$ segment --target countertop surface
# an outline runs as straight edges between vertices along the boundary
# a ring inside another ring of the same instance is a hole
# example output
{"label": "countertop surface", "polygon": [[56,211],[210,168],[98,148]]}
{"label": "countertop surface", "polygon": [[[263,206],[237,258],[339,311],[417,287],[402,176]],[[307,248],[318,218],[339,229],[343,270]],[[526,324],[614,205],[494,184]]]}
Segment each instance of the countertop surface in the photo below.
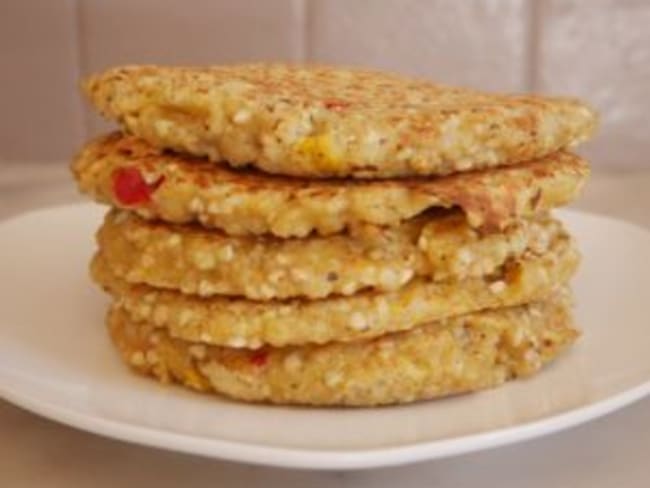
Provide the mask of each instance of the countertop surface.
{"label": "countertop surface", "polygon": [[[107,439],[57,424],[24,411],[0,400],[0,486],[5,487],[145,487],[247,487],[256,486],[289,488],[294,487],[457,487],[484,486],[541,488],[570,487],[607,487],[644,488],[650,486],[650,399],[645,399],[613,414],[581,426],[539,439],[468,455],[400,467],[341,473],[289,470],[243,465],[147,448]],[[64,164],[13,163],[1,162],[0,167],[0,219],[35,208],[83,200],[77,194]],[[594,175],[583,196],[574,207],[619,217],[650,228],[650,171],[616,174],[598,173]]]}

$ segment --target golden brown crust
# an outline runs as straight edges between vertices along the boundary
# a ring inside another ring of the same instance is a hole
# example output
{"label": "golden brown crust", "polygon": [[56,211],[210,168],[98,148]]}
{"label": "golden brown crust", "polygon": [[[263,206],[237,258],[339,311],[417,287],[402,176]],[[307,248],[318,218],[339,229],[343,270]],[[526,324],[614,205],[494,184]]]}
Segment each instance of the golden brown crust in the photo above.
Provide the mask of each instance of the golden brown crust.
{"label": "golden brown crust", "polygon": [[[116,207],[129,209],[148,219],[159,219],[173,223],[200,222],[204,227],[219,228],[232,235],[273,234],[282,237],[303,237],[313,232],[327,236],[363,224],[396,225],[429,209],[459,207],[465,212],[471,226],[491,230],[502,230],[520,219],[566,204],[576,197],[589,173],[588,164],[576,155],[560,152],[543,159],[505,168],[454,175],[442,178],[419,178],[371,181],[325,180],[318,181],[265,175],[254,171],[238,171],[200,160],[165,153],[134,137],[111,134],[88,144],[73,163],[73,171],[81,190],[98,200]],[[115,176],[126,168],[137,173],[149,186],[151,194],[134,204],[122,202],[116,194]]]}
{"label": "golden brown crust", "polygon": [[568,281],[575,271],[579,258],[572,241],[566,238],[558,238],[543,255],[509,262],[496,273],[486,277],[439,283],[416,279],[396,291],[387,293],[363,292],[347,297],[332,297],[320,300],[294,300],[260,302],[216,296],[205,298],[152,288],[146,285],[130,285],[115,277],[100,254],[93,260],[92,271],[94,280],[116,297],[118,303],[135,320],[149,321],[170,331],[172,336],[187,340],[234,347],[259,348],[266,344],[278,347],[292,344],[325,343],[332,341],[352,341],[412,328],[421,324],[483,309],[517,305],[545,297]]}
{"label": "golden brown crust", "polygon": [[470,227],[459,212],[414,218],[396,227],[365,226],[356,228],[355,232],[324,237],[316,236],[299,239],[284,239],[268,236],[233,237],[215,230],[205,230],[198,226],[172,225],[144,220],[127,211],[112,210],[107,215],[97,237],[101,254],[116,277],[133,284],[145,284],[159,288],[180,290],[185,294],[242,296],[254,300],[284,299],[298,297],[317,299],[337,294],[349,296],[362,290],[394,291],[416,277],[427,277],[435,281],[458,280],[481,277],[493,273],[508,260],[521,257],[525,253],[542,254],[547,251],[552,242],[566,235],[561,223],[545,215],[533,219],[519,221],[502,233],[484,234]]}
{"label": "golden brown crust", "polygon": [[165,382],[174,381],[200,391],[214,392],[245,401],[291,404],[359,406],[405,403],[496,386],[507,380],[533,374],[573,343],[579,334],[573,326],[568,305],[563,298],[555,297],[543,302],[512,308],[480,312],[365,341],[298,347],[270,348],[254,351],[202,345],[171,338],[166,331],[149,324],[133,322],[123,310],[114,306],[108,316],[108,324],[113,340],[127,363],[136,370]]}
{"label": "golden brown crust", "polygon": [[376,72],[320,66],[297,66],[258,64],[191,68],[148,66],[118,67],[89,78],[85,84],[86,94],[103,115],[116,120],[128,131],[149,141],[153,145],[241,166],[251,164],[269,173],[311,177],[351,176],[368,178],[422,175],[441,175],[520,162],[542,157],[585,140],[592,134],[597,123],[595,111],[575,99],[526,95],[500,95],[438,85],[425,81]]}

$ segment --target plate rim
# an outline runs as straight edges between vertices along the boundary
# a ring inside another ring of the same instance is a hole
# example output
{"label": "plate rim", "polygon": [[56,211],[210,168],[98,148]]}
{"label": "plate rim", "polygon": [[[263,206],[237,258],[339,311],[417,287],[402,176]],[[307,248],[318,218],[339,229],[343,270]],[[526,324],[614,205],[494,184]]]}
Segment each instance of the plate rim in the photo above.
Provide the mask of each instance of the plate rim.
{"label": "plate rim", "polygon": [[86,432],[139,445],[213,458],[256,465],[309,470],[349,470],[396,466],[418,462],[446,458],[504,446],[548,435],[592,421],[632,404],[650,394],[650,380],[625,391],[596,402],[537,420],[508,427],[446,439],[421,442],[405,445],[372,449],[340,450],[328,450],[289,448],[276,446],[263,446],[250,443],[219,439],[198,437],[150,427],[145,427],[103,417],[86,414],[78,410],[46,402],[29,395],[23,395],[0,384],[0,397],[12,404],[37,415]]}
{"label": "plate rim", "polygon": [[[21,393],[19,389],[6,386],[12,382],[0,381],[0,398],[12,404],[42,417],[97,435],[145,446],[237,462],[259,465],[299,469],[347,470],[394,466],[428,460],[440,459],[503,446],[551,434],[592,421],[629,405],[650,394],[650,378],[644,382],[601,400],[528,422],[472,434],[389,447],[330,450],[258,445],[253,443],[195,436],[159,428],[132,424],[127,422],[90,414],[84,411],[41,399],[38,395]],[[559,209],[556,213],[572,218],[594,218],[628,226],[644,233],[650,237],[650,230],[627,220],[575,209]],[[85,207],[98,207],[95,203],[82,202],[34,209],[0,220],[0,233],[7,224],[41,213]],[[7,375],[0,369],[0,379]]]}

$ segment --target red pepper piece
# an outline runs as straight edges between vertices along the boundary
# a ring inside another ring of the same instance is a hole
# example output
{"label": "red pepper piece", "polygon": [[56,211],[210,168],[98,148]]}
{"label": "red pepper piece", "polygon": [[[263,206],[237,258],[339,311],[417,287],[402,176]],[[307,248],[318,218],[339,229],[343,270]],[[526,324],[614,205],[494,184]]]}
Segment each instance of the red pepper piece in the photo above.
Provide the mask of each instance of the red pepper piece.
{"label": "red pepper piece", "polygon": [[263,350],[259,350],[252,354],[249,358],[250,363],[256,366],[260,367],[265,366],[268,360],[268,352]]}
{"label": "red pepper piece", "polygon": [[350,103],[339,99],[328,99],[324,100],[324,107],[330,110],[339,111],[344,109],[350,106]]}
{"label": "red pepper piece", "polygon": [[117,199],[121,204],[128,205],[134,205],[146,203],[150,201],[152,193],[162,184],[164,177],[161,177],[153,183],[148,184],[138,169],[131,167],[123,167],[115,170],[112,175],[113,185],[113,191]]}

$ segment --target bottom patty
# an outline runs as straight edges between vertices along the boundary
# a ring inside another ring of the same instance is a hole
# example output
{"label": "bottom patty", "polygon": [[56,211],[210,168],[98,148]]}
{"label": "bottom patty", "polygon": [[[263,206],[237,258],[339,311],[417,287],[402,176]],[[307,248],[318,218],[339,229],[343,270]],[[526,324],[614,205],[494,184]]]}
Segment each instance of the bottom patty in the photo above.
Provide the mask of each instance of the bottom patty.
{"label": "bottom patty", "polygon": [[369,340],[308,346],[270,347],[254,350],[212,346],[172,338],[166,331],[146,322],[135,322],[119,307],[113,305],[106,319],[111,335],[126,362],[137,371],[154,377],[163,382],[177,382],[199,391],[214,392],[245,401],[287,404],[365,406],[405,403],[493,387],[515,378],[533,374],[575,341],[579,334],[573,325],[566,290],[545,300],[522,306],[479,312],[424,325],[408,331],[390,334]]}

